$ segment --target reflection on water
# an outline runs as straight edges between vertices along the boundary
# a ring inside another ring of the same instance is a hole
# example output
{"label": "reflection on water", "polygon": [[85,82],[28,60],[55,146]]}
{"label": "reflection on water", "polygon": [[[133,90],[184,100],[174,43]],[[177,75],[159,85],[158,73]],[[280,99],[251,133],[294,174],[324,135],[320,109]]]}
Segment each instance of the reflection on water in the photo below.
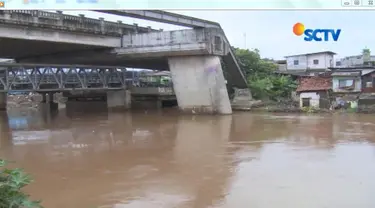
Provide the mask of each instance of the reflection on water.
{"label": "reflection on water", "polygon": [[49,208],[84,207],[102,207],[131,208],[164,207],[200,208],[255,207],[261,208],[278,207],[302,207],[306,208],[327,207],[354,207],[369,208],[375,207],[375,182],[373,178],[375,174],[375,118],[370,115],[312,115],[262,114],[238,113],[231,116],[179,116],[173,112],[106,113],[74,116],[61,113],[51,116],[35,113],[22,115],[12,114],[0,114],[0,156],[17,162],[16,165],[24,168],[35,177],[35,183],[25,189],[36,199],[43,199],[43,205]]}

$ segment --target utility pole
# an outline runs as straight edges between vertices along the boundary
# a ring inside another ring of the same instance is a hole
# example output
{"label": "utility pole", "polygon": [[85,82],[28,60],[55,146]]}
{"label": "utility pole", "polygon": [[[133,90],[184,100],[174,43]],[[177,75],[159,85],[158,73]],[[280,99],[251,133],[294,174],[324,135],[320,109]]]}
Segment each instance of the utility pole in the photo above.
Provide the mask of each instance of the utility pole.
{"label": "utility pole", "polygon": [[242,34],[244,35],[244,49],[247,49],[246,34],[247,33]]}

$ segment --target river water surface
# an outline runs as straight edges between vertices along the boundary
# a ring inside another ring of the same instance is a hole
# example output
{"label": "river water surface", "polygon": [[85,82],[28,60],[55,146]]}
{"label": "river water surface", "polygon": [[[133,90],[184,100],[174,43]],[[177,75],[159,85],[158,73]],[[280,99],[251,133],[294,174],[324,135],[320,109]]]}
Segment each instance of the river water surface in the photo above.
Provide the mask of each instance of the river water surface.
{"label": "river water surface", "polygon": [[375,208],[375,115],[302,115],[237,113],[231,116],[179,116],[173,112],[112,113],[68,116],[62,112],[51,117],[39,114],[2,114],[0,122],[0,157],[15,161],[14,167],[23,167],[36,181],[25,189],[35,199],[41,199],[45,208],[91,208],[95,207],[112,208],[271,208],[289,208],[293,207],[306,208]]}

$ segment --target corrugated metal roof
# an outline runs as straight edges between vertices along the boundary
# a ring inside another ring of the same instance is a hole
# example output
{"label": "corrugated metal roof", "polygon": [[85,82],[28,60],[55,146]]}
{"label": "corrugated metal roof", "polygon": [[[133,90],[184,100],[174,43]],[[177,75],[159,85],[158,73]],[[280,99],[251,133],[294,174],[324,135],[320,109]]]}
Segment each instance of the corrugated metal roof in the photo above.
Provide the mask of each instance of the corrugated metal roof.
{"label": "corrugated metal roof", "polygon": [[319,54],[325,54],[323,53],[327,54],[327,53],[332,55],[336,55],[336,53],[331,51],[323,51],[319,52],[314,52],[310,53],[300,54],[285,56],[287,59],[287,57],[300,56],[308,55]]}
{"label": "corrugated metal roof", "polygon": [[362,70],[362,76],[373,72],[375,71],[375,69],[366,69]]}
{"label": "corrugated metal roof", "polygon": [[360,76],[361,74],[361,72],[357,72],[359,71],[355,72],[334,72],[333,71],[332,76]]}

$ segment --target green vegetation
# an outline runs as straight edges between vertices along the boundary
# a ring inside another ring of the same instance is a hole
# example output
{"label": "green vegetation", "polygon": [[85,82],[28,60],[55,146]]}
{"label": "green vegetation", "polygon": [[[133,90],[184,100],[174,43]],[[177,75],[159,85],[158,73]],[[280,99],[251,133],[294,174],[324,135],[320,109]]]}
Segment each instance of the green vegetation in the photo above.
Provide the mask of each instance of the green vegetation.
{"label": "green vegetation", "polygon": [[277,66],[272,60],[268,59],[261,58],[258,49],[252,50],[235,48],[234,50],[238,61],[241,68],[243,72],[246,76],[248,80],[251,91],[255,99],[268,100],[278,101],[283,100],[290,98],[291,92],[295,90],[297,86],[297,83],[290,76],[282,75],[275,73]]}
{"label": "green vegetation", "polygon": [[309,107],[303,107],[302,110],[303,112],[308,113],[317,113],[319,110],[316,108],[311,106]]}
{"label": "green vegetation", "polygon": [[28,195],[21,191],[21,189],[32,182],[32,178],[21,169],[8,169],[4,167],[8,164],[5,160],[0,159],[0,208],[41,208],[39,201],[31,201]]}

